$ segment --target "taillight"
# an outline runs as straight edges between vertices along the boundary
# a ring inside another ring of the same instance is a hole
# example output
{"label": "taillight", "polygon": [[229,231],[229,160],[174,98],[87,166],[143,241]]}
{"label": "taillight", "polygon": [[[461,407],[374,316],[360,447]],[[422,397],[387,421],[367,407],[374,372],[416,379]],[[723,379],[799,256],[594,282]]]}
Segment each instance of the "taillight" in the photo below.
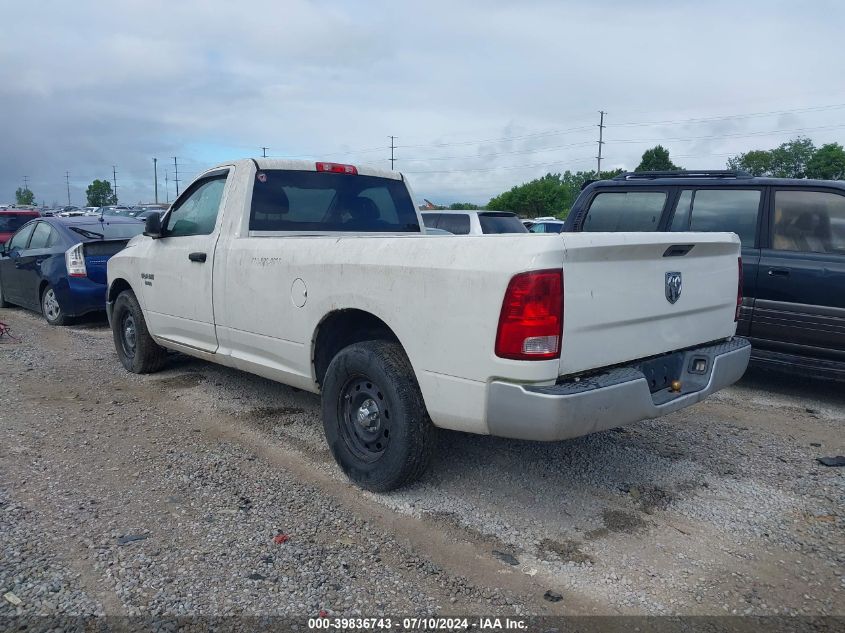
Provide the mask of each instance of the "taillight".
{"label": "taillight", "polygon": [[66,251],[65,254],[66,265],[69,276],[74,277],[87,277],[87,271],[84,256],[83,243],[79,243]]}
{"label": "taillight", "polygon": [[353,175],[357,175],[357,169],[354,165],[325,162],[316,162],[316,170],[319,172],[326,172],[348,174]]}
{"label": "taillight", "polygon": [[743,271],[742,260],[740,256],[738,259],[738,275],[737,298],[735,314],[735,322],[738,322],[743,298]]}
{"label": "taillight", "polygon": [[496,355],[503,358],[519,360],[541,360],[559,358],[561,347],[563,312],[563,272],[559,269],[521,273],[512,278],[505,293],[499,320],[495,348]]}

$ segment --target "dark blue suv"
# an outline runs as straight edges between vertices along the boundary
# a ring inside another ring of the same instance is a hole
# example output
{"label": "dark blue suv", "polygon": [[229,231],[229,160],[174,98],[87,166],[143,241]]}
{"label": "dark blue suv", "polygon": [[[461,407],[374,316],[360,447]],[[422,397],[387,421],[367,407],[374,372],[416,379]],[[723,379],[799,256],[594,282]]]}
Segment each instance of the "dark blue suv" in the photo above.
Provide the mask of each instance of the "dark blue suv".
{"label": "dark blue suv", "polygon": [[0,308],[10,303],[41,312],[50,325],[64,325],[70,318],[105,309],[107,278],[106,263],[111,256],[124,248],[129,239],[143,232],[145,224],[133,218],[84,216],[67,218],[55,217],[40,218],[23,225],[0,249]]}
{"label": "dark blue suv", "polygon": [[737,233],[742,241],[744,298],[737,334],[750,338],[754,347],[752,361],[759,365],[816,376],[845,380],[845,182],[754,177],[740,171],[625,173],[613,179],[589,183],[580,193],[565,224],[564,231],[728,231]]}

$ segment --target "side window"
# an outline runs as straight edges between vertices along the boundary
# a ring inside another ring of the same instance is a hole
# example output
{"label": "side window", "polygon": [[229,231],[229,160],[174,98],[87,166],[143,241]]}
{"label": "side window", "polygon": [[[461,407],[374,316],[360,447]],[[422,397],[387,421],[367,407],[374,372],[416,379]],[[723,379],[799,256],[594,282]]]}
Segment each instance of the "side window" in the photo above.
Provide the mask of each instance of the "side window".
{"label": "side window", "polygon": [[845,254],[845,196],[827,192],[790,190],[792,191],[776,191],[775,197],[772,247],[777,250]]}
{"label": "side window", "polygon": [[635,192],[608,192],[600,193],[593,199],[581,230],[591,232],[640,231],[656,231],[661,217],[667,196],[666,192],[645,191]]}
{"label": "side window", "polygon": [[761,192],[756,190],[741,190],[737,189],[727,190],[701,189],[695,191],[693,196],[689,231],[713,232],[722,231],[736,233],[740,238],[743,246],[754,247]]}
{"label": "side window", "polygon": [[26,249],[31,235],[35,227],[35,223],[27,225],[18,231],[10,240],[8,244],[8,250],[11,251],[15,249],[20,250]]}
{"label": "side window", "polygon": [[28,249],[42,249],[51,246],[55,241],[54,231],[50,225],[45,222],[38,222],[34,230],[29,245]]}
{"label": "side window", "polygon": [[541,223],[537,223],[533,225],[532,225],[529,231],[533,233],[545,233],[545,224]]}
{"label": "side window", "polygon": [[438,225],[438,228],[443,229],[457,235],[467,235],[470,231],[470,219],[468,214],[444,214],[441,215]]}
{"label": "side window", "polygon": [[683,190],[678,200],[672,222],[670,231],[689,231],[690,221],[690,214],[692,203],[692,190]]}
{"label": "side window", "polygon": [[443,214],[431,213],[423,213],[422,215],[424,226],[431,228],[439,228],[438,223]]}
{"label": "side window", "polygon": [[170,212],[166,236],[171,237],[198,235],[206,235],[213,232],[220,206],[224,187],[226,182],[226,175],[208,178],[195,185],[192,192],[185,198]]}

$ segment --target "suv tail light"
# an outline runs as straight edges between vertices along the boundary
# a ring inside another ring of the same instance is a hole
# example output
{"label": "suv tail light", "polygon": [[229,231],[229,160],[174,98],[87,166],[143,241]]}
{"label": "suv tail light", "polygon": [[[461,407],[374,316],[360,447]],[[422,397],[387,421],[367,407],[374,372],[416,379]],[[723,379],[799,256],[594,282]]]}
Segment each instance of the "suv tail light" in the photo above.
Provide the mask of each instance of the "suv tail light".
{"label": "suv tail light", "polygon": [[87,271],[84,256],[84,252],[83,243],[80,242],[69,249],[65,253],[66,266],[69,276],[74,277],[87,277]]}
{"label": "suv tail light", "polygon": [[325,162],[316,162],[316,170],[319,172],[326,172],[348,174],[353,175],[357,175],[357,169],[354,165]]}
{"label": "suv tail light", "polygon": [[558,269],[521,273],[511,279],[505,294],[499,320],[495,348],[496,355],[502,358],[521,360],[543,360],[559,358],[561,348],[563,309],[563,271]]}
{"label": "suv tail light", "polygon": [[735,322],[738,322],[743,299],[743,272],[742,259],[740,256],[738,259],[738,275],[737,298],[736,308],[735,315]]}

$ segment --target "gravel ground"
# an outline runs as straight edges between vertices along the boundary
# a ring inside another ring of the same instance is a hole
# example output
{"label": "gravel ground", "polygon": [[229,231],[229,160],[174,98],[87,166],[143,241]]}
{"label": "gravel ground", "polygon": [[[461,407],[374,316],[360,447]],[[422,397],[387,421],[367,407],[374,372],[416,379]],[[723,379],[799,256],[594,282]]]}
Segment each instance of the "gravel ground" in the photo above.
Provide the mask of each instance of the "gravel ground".
{"label": "gravel ground", "polygon": [[[110,333],[103,322],[86,322],[66,328],[49,328],[37,315],[15,309],[0,312],[21,342],[0,342],[0,431],[0,531],[3,535],[0,594],[13,593],[20,605],[0,598],[0,614],[316,615],[320,610],[344,615],[409,614],[845,614],[845,482],[843,470],[819,465],[816,456],[845,454],[845,390],[833,385],[752,372],[740,384],[678,414],[567,442],[542,444],[442,432],[433,469],[418,485],[386,495],[364,493],[348,483],[333,463],[323,440],[318,398],[257,377],[176,355],[162,373],[141,377],[125,373],[114,354]],[[563,596],[557,603],[543,597],[547,590]]]}

